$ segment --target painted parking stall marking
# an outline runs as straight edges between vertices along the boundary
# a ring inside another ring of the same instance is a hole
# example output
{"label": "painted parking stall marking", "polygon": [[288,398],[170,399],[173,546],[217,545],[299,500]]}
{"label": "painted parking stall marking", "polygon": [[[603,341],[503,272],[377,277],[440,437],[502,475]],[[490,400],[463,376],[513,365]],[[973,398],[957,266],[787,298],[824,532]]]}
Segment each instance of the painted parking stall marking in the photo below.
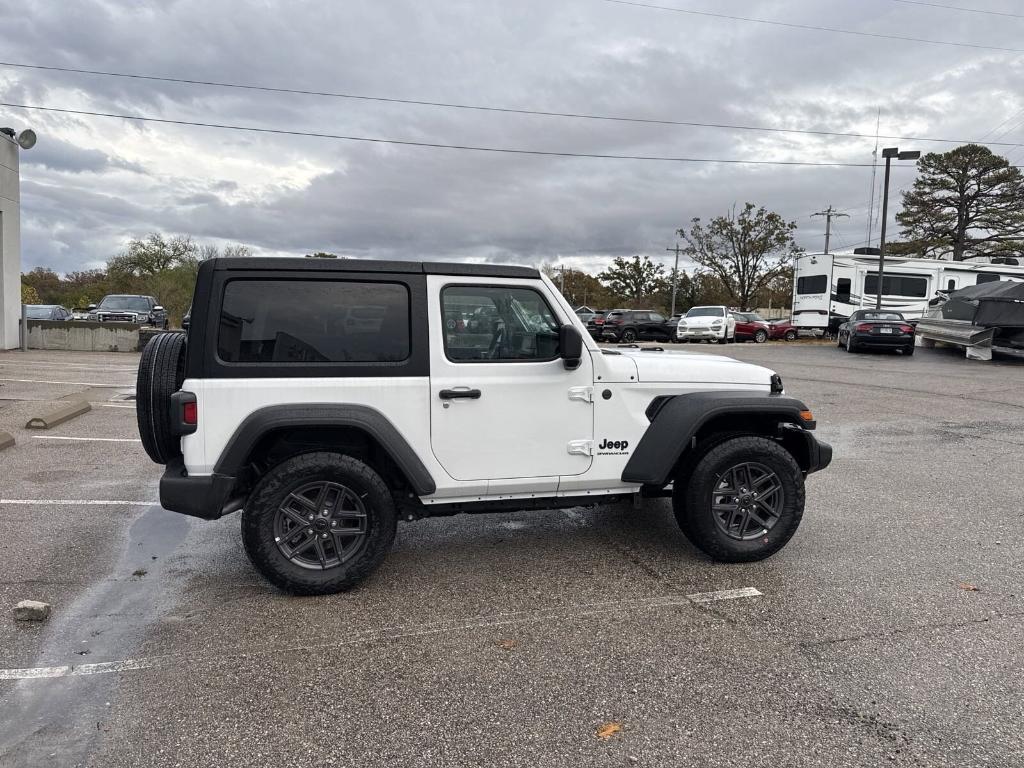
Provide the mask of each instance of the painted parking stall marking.
{"label": "painted parking stall marking", "polygon": [[711,592],[690,594],[686,596],[690,601],[701,604],[718,601],[760,596],[764,594],[755,588],[751,587],[744,587],[735,589],[723,590]]}
{"label": "painted parking stall marking", "polygon": [[141,442],[140,438],[112,438],[90,437],[54,436],[33,436],[33,439],[40,440],[55,440],[87,442]]}
{"label": "painted parking stall marking", "polygon": [[0,499],[0,505],[39,505],[62,506],[84,505],[89,506],[141,506],[150,507],[159,505],[159,501],[101,500],[63,499]]}

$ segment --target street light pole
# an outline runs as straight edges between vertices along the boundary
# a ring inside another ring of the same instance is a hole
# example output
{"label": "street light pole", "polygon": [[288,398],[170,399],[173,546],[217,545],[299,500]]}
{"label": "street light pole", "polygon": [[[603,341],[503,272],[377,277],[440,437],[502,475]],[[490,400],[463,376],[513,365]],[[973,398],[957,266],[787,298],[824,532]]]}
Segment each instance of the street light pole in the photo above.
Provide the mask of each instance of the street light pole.
{"label": "street light pole", "polygon": [[666,251],[673,252],[675,253],[675,263],[672,276],[672,282],[671,305],[670,317],[675,315],[675,311],[678,279],[678,267],[680,251],[680,248],[678,242],[674,248],[666,248]]}
{"label": "street light pole", "polygon": [[886,248],[886,235],[888,202],[891,161],[894,157],[900,160],[916,160],[920,158],[920,151],[906,151],[902,152],[897,148],[885,148],[882,153],[885,160],[885,168],[883,188],[883,195],[882,216],[880,237],[879,262],[876,291],[876,310],[881,310],[884,281],[884,275]]}

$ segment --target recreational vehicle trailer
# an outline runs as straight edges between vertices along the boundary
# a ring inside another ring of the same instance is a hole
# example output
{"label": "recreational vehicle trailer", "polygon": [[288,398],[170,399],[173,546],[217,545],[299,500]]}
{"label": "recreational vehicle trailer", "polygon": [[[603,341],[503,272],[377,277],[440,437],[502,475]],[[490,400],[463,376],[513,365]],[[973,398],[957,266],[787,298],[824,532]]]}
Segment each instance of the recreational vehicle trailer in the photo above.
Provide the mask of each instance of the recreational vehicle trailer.
{"label": "recreational vehicle trailer", "polygon": [[[855,253],[810,253],[801,255],[795,262],[792,325],[807,330],[835,330],[855,309],[875,307],[878,290],[878,254]],[[939,292],[947,292],[982,283],[1001,280],[1024,281],[1024,267],[1018,264],[897,257],[886,256],[882,290],[882,308],[901,312],[909,320],[919,319],[927,309],[928,301]]]}

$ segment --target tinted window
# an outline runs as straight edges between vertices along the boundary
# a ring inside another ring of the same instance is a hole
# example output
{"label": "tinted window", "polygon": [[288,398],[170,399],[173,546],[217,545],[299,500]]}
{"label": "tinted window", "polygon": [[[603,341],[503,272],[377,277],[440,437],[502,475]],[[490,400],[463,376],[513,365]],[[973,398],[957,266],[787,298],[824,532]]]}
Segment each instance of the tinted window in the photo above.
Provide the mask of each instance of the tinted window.
{"label": "tinted window", "polygon": [[979,273],[977,277],[977,284],[981,284],[991,282],[999,281],[1001,278],[999,274],[993,273]]}
{"label": "tinted window", "polygon": [[797,293],[802,295],[805,294],[816,294],[826,292],[828,285],[828,275],[815,275],[797,278]]}
{"label": "tinted window", "polygon": [[107,310],[149,311],[150,307],[149,301],[146,297],[134,296],[105,296],[97,308]]}
{"label": "tinted window", "polygon": [[445,318],[461,318],[462,322],[451,323],[446,321],[445,336],[445,349],[447,357],[454,361],[529,361],[550,360],[558,357],[559,323],[540,293],[528,288],[477,286],[449,286],[442,291],[443,314]]}
{"label": "tinted window", "polygon": [[[885,274],[883,285],[883,295],[912,297],[923,298],[927,296],[927,278],[914,276]],[[864,294],[877,295],[878,285],[878,273],[870,273],[865,276]]]}
{"label": "tinted window", "polygon": [[407,288],[400,284],[326,280],[232,280],[225,289],[218,334],[218,355],[227,362],[275,363],[279,364],[401,362],[410,355],[409,296]]}
{"label": "tinted window", "polygon": [[665,318],[659,314],[655,313],[650,313],[650,319],[655,322],[660,323],[665,322]]}
{"label": "tinted window", "polygon": [[686,313],[686,317],[724,317],[724,311],[722,307],[693,307]]}
{"label": "tinted window", "polygon": [[843,303],[850,303],[852,282],[850,278],[838,278],[836,286],[836,294],[835,301]]}
{"label": "tinted window", "polygon": [[28,306],[26,309],[26,315],[28,319],[52,319],[54,310],[52,306]]}
{"label": "tinted window", "polygon": [[895,312],[875,311],[866,310],[855,313],[851,319],[859,320],[900,321],[904,320],[903,316],[899,313]]}

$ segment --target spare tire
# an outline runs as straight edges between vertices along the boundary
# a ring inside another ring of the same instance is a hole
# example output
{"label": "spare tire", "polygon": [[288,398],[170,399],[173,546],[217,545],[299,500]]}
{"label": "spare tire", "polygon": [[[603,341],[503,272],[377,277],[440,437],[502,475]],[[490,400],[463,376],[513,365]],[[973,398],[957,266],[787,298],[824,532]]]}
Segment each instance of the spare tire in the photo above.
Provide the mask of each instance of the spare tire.
{"label": "spare tire", "polygon": [[150,458],[158,464],[164,464],[181,455],[180,438],[171,431],[171,395],[180,390],[184,377],[186,333],[171,332],[156,334],[143,350],[138,371],[136,387],[136,409],[139,432],[143,446]]}

